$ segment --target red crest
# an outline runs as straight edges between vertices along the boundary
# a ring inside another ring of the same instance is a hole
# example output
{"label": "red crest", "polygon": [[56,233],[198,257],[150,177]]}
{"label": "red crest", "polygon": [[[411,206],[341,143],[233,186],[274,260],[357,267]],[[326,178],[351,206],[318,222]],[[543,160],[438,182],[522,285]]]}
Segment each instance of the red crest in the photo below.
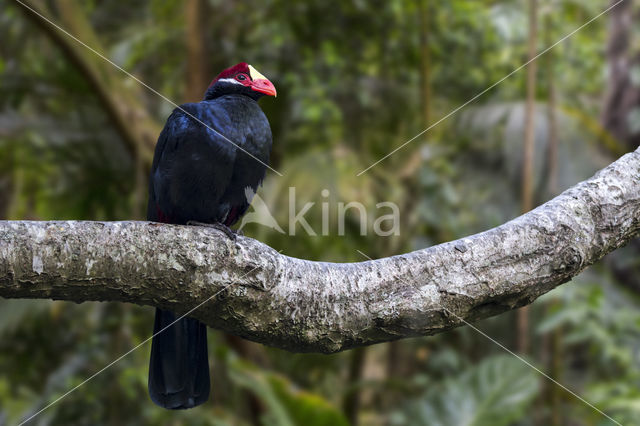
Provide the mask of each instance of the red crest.
{"label": "red crest", "polygon": [[244,73],[250,76],[250,71],[247,63],[242,62],[224,70],[211,82],[210,87],[214,84],[220,79],[226,78],[230,78],[234,76],[239,73]]}

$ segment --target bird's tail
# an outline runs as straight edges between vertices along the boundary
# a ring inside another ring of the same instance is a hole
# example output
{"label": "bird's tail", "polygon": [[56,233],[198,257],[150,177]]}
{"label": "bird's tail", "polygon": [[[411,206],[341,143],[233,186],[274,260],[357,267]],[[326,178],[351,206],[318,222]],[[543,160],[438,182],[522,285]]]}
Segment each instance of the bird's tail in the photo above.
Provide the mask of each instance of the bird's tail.
{"label": "bird's tail", "polygon": [[210,388],[206,328],[205,324],[191,318],[182,318],[162,332],[157,334],[176,320],[176,316],[172,312],[156,309],[155,321],[150,360],[148,386],[150,397],[155,404],[168,409],[185,409],[194,407],[203,403],[208,399]]}

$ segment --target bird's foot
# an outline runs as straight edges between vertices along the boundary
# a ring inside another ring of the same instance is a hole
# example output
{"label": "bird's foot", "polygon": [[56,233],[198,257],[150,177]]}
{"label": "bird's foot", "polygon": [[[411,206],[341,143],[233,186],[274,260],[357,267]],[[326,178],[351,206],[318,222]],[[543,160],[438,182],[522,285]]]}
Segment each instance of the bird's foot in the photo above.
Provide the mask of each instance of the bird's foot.
{"label": "bird's foot", "polygon": [[196,226],[200,226],[212,228],[222,232],[231,240],[235,241],[238,235],[243,235],[239,231],[235,231],[226,225],[218,222],[214,223],[207,223],[196,221],[188,221],[186,225]]}

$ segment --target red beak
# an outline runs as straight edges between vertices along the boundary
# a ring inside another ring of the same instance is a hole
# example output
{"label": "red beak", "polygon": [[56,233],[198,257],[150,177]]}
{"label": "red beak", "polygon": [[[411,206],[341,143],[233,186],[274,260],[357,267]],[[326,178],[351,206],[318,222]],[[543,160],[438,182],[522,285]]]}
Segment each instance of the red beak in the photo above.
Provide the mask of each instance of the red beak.
{"label": "red beak", "polygon": [[265,78],[266,79],[259,79],[252,81],[251,86],[252,90],[262,93],[268,96],[277,96],[276,90],[273,84],[269,80]]}

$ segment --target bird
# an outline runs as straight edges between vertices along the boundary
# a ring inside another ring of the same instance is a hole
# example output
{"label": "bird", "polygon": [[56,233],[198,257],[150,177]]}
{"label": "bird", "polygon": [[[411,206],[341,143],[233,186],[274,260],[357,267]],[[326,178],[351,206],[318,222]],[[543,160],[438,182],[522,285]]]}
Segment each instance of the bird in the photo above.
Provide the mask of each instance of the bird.
{"label": "bird", "polygon": [[[248,209],[251,199],[264,179],[272,145],[272,134],[268,120],[257,102],[263,96],[277,96],[275,86],[251,65],[242,62],[222,71],[210,84],[201,102],[184,104],[173,110],[158,138],[150,173],[147,217],[149,221],[181,225],[202,225],[214,227],[235,240],[236,233],[230,229]],[[148,389],[151,400],[159,406],[168,409],[189,409],[207,401],[210,389],[206,325],[190,317],[181,318],[171,311],[156,308],[149,368]]]}

